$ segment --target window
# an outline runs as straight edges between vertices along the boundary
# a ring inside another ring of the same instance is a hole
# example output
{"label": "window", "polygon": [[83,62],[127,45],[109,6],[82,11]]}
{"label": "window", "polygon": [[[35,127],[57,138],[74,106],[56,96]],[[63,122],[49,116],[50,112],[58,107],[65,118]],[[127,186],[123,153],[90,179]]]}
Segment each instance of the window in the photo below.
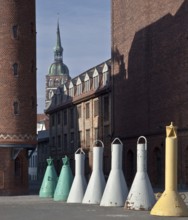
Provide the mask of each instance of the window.
{"label": "window", "polygon": [[57,120],[58,126],[61,122],[61,115],[59,111],[57,114]]}
{"label": "window", "polygon": [[86,80],[88,81],[85,81],[85,92],[88,92],[90,89],[90,80]]}
{"label": "window", "polygon": [[72,97],[74,96],[74,87],[70,88],[69,89],[69,96]]}
{"label": "window", "polygon": [[99,129],[98,128],[94,128],[94,139],[97,140],[98,140],[99,136]]}
{"label": "window", "polygon": [[99,87],[99,76],[98,75],[94,77],[93,78],[93,88],[96,89]]}
{"label": "window", "polygon": [[63,121],[64,125],[67,125],[67,110],[64,110],[63,115]]}
{"label": "window", "polygon": [[74,128],[74,109],[72,107],[70,110],[70,128]]}
{"label": "window", "polygon": [[110,97],[106,96],[104,98],[104,121],[108,121],[109,119],[109,98]]}
{"label": "window", "polygon": [[55,147],[55,137],[52,137],[52,147]]}
{"label": "window", "polygon": [[108,85],[109,81],[109,72],[107,71],[108,72],[104,72],[103,75],[103,86]]}
{"label": "window", "polygon": [[50,79],[48,84],[51,88],[53,85],[53,81],[54,80]]}
{"label": "window", "polygon": [[64,134],[63,145],[64,145],[64,149],[66,152],[67,148],[67,134]]}
{"label": "window", "polygon": [[95,100],[94,103],[94,117],[98,116],[99,114],[99,100]]}
{"label": "window", "polygon": [[77,95],[81,95],[82,91],[82,84],[78,84],[80,85],[77,85]]}
{"label": "window", "polygon": [[58,87],[60,84],[59,80],[57,78],[55,81],[55,87]]}
{"label": "window", "polygon": [[51,118],[52,122],[52,126],[55,126],[55,115],[52,115]]}
{"label": "window", "polygon": [[90,147],[90,129],[87,129],[86,132],[86,147]]}
{"label": "window", "polygon": [[49,93],[49,99],[51,99],[54,94],[52,90],[50,90]]}
{"label": "window", "polygon": [[81,106],[77,106],[77,114],[78,118],[81,118]]}
{"label": "window", "polygon": [[71,132],[70,137],[70,145],[71,149],[74,149],[74,132]]}
{"label": "window", "polygon": [[13,24],[12,29],[13,38],[16,39],[18,38],[18,25],[14,25]]}
{"label": "window", "polygon": [[13,104],[14,112],[15,115],[18,115],[19,113],[19,104],[16,100]]}
{"label": "window", "polygon": [[105,125],[107,126],[104,126],[104,138],[106,139],[108,137],[109,133],[109,128],[110,130],[109,125]]}
{"label": "window", "polygon": [[61,148],[61,136],[59,134],[57,138],[58,146],[56,147]]}
{"label": "window", "polygon": [[16,177],[20,177],[21,175],[21,161],[19,157],[18,156],[15,160],[15,175]]}
{"label": "window", "polygon": [[19,64],[15,63],[12,65],[13,71],[14,76],[18,76],[18,65]]}
{"label": "window", "polygon": [[87,120],[90,116],[90,103],[86,103],[86,118]]}

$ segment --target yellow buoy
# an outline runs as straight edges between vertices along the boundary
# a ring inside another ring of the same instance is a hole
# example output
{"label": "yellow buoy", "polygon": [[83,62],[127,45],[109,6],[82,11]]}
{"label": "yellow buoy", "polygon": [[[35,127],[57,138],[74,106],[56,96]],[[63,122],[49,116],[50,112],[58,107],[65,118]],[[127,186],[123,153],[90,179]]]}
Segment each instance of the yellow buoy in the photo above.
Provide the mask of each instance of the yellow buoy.
{"label": "yellow buoy", "polygon": [[177,190],[177,127],[174,127],[172,122],[170,126],[166,126],[166,150],[165,155],[166,153],[165,160],[165,190],[153,208],[150,213],[151,215],[164,216],[188,216],[188,209],[182,198],[179,194]]}

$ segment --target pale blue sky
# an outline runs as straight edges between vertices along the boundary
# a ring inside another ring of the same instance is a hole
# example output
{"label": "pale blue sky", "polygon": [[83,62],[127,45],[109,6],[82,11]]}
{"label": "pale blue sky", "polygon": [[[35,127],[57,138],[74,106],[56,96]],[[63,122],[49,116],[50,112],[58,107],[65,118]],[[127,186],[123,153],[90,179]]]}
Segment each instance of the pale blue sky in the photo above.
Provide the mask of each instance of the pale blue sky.
{"label": "pale blue sky", "polygon": [[54,59],[53,49],[56,44],[56,34],[58,14],[59,14],[59,18],[61,37],[61,42],[64,49],[63,58],[64,63],[68,66],[71,77],[75,77],[90,68],[110,58],[111,54],[111,17],[110,0],[40,0],[36,0],[36,7],[37,41],[37,77],[38,109],[38,113],[42,113],[44,109],[45,95],[45,76],[48,72],[48,69]]}

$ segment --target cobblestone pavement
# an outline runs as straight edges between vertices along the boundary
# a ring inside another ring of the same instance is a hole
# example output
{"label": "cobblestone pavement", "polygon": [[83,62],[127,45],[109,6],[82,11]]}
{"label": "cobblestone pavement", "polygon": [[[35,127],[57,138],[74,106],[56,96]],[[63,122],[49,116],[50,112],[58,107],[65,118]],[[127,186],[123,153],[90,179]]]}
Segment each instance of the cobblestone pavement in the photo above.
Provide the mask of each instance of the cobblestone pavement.
{"label": "cobblestone pavement", "polygon": [[[62,202],[54,202],[53,199],[42,199],[35,195],[31,195],[29,196],[20,196],[4,197],[0,197],[0,220],[81,220],[85,219],[92,220],[103,220],[122,219],[122,218],[134,220],[140,220],[155,219],[160,220],[164,219],[168,220],[173,218],[171,217],[165,217],[151,216],[148,211],[134,211],[126,210],[122,207],[101,207],[98,205],[73,204],[69,204]],[[177,217],[173,217],[174,220],[184,219],[188,219],[188,218]],[[185,201],[188,207],[188,194],[186,191],[186,199]]]}

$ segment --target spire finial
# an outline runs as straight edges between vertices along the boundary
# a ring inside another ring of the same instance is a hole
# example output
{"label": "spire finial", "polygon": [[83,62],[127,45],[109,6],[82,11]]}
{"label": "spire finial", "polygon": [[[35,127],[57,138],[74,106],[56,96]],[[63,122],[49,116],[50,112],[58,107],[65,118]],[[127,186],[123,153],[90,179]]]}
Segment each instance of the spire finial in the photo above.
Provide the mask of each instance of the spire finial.
{"label": "spire finial", "polygon": [[63,49],[61,45],[60,31],[59,24],[59,17],[58,15],[57,24],[57,38],[56,47],[54,49],[54,55],[55,61],[62,60],[62,57]]}

